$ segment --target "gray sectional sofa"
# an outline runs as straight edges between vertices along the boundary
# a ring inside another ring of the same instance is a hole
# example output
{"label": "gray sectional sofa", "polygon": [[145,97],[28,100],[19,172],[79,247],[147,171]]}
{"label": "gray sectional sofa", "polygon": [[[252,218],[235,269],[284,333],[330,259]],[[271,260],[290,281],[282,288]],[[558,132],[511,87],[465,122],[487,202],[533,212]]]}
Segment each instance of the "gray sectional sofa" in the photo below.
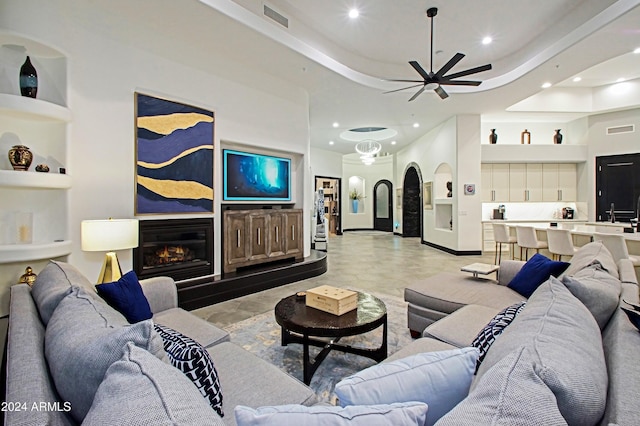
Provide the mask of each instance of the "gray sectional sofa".
{"label": "gray sectional sofa", "polygon": [[[558,279],[552,277],[531,295],[524,308],[496,339],[489,349],[472,383],[469,396],[439,421],[438,425],[503,424],[640,425],[640,406],[636,390],[640,382],[640,334],[620,308],[624,300],[637,304],[639,297],[637,278],[632,263],[624,258],[616,264],[602,243],[596,242],[583,246],[572,259],[568,268]],[[470,346],[474,338],[501,309],[525,299],[505,286],[525,262],[502,261],[498,282],[473,280],[463,274],[439,274],[405,289],[405,299],[409,302],[408,315],[409,327],[423,336],[389,357],[386,361],[399,359],[412,354]]]}
{"label": "gray sectional sofa", "polygon": [[[122,316],[101,300],[91,283],[70,264],[51,261],[41,272],[32,289],[25,284],[12,286],[11,294],[7,354],[6,402],[12,406],[5,413],[5,425],[78,425],[83,418],[90,424],[174,424],[235,425],[234,406],[239,405],[256,406],[286,404],[313,405],[318,399],[310,388],[272,365],[230,342],[227,333],[178,307],[176,287],[171,278],[156,278],[140,281],[154,315],[153,321],[175,329],[197,341],[212,355],[221,383],[225,416],[221,418],[211,409],[196,389],[183,374],[162,359],[162,347],[145,321],[130,327]],[[145,343],[127,349],[127,359],[121,359],[124,347],[94,346],[108,343],[120,329],[132,329],[123,339],[137,341],[146,338]],[[116,358],[105,362],[117,364],[105,374],[91,364],[105,363],[104,358],[112,355]],[[83,304],[81,309],[76,306],[64,307],[74,290]],[[163,421],[159,411],[168,409],[174,417],[172,422]],[[148,385],[155,382],[156,393],[164,393],[163,400],[154,400],[154,392]],[[80,361],[59,358],[82,357],[83,353],[88,355]],[[89,402],[87,407],[81,407],[83,398]],[[69,396],[80,402],[69,403]],[[70,390],[81,395],[69,395]],[[63,329],[54,334],[53,328]],[[99,380],[91,389],[91,382]]]}

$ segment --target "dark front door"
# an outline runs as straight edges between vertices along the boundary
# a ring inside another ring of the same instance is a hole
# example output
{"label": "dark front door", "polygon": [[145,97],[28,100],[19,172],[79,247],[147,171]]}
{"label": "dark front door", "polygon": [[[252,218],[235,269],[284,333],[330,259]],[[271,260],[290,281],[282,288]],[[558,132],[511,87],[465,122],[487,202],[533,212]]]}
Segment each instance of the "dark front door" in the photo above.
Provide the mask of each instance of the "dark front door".
{"label": "dark front door", "polygon": [[392,200],[391,196],[392,192],[392,185],[390,181],[386,180],[380,180],[374,187],[374,229],[382,231],[391,232],[393,231],[393,219]]}
{"label": "dark front door", "polygon": [[403,213],[402,232],[403,237],[421,237],[421,212],[420,185],[420,180],[417,172],[414,167],[410,167],[405,174],[403,187],[402,210]]}

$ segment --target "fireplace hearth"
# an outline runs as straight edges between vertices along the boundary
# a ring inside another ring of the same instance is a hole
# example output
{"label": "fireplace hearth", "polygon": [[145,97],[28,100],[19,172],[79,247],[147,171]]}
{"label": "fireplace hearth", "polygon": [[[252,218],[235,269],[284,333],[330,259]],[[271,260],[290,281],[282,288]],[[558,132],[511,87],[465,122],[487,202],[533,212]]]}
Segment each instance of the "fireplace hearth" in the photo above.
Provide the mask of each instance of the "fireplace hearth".
{"label": "fireplace hearth", "polygon": [[209,218],[196,219],[188,219],[142,220],[139,226],[139,246],[134,251],[134,270],[140,279],[148,278],[156,276],[169,276],[178,281],[201,277],[213,274],[213,220]]}

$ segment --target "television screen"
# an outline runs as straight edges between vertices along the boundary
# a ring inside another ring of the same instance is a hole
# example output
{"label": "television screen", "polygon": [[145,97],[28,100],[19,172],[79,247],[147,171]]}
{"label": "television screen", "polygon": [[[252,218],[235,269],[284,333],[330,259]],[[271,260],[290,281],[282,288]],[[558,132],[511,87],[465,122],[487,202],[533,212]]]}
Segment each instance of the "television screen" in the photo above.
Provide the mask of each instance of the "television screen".
{"label": "television screen", "polygon": [[229,150],[223,150],[223,201],[291,201],[291,160],[286,158]]}

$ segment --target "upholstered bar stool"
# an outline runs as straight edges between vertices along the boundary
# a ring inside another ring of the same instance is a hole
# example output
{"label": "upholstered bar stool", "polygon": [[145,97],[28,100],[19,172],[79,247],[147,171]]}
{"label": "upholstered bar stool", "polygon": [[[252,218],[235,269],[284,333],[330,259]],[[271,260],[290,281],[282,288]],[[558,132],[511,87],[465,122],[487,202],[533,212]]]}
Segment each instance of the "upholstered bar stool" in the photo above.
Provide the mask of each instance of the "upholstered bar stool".
{"label": "upholstered bar stool", "polygon": [[517,241],[515,236],[511,236],[509,232],[509,228],[507,225],[499,223],[492,223],[493,228],[494,238],[496,245],[496,252],[494,258],[494,264],[499,265],[501,261],[502,244],[510,244],[511,258],[512,260],[514,257],[514,252],[515,244]]}
{"label": "upholstered bar stool", "polygon": [[561,260],[563,256],[573,256],[578,249],[574,247],[572,236],[569,230],[548,228],[547,231],[547,240],[549,252],[552,253],[553,257],[557,257],[557,260]]}
{"label": "upholstered bar stool", "polygon": [[516,233],[517,243],[520,247],[520,259],[522,259],[522,248],[525,248],[525,260],[528,260],[528,249],[536,249],[537,254],[541,248],[548,248],[548,245],[546,241],[538,241],[536,233],[535,228],[528,226],[516,226]]}
{"label": "upholstered bar stool", "polygon": [[640,266],[640,258],[637,256],[629,255],[627,246],[623,235],[619,234],[594,233],[594,241],[601,241],[609,251],[616,262],[621,259],[629,259],[633,263],[634,267]]}

